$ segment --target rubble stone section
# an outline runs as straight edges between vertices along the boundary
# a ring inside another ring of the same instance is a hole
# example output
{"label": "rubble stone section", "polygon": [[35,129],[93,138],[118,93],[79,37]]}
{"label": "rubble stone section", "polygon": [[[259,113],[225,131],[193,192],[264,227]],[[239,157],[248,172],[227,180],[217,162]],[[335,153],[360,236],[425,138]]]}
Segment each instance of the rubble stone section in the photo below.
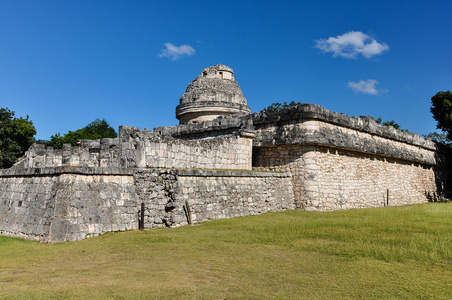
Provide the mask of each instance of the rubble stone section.
{"label": "rubble stone section", "polygon": [[176,108],[176,118],[180,120],[180,124],[196,123],[208,120],[212,120],[220,116],[235,114],[250,114],[250,109],[247,105],[246,99],[234,78],[232,69],[224,65],[220,64],[204,69],[201,74],[188,85],[186,90],[180,99],[180,103]]}
{"label": "rubble stone section", "polygon": [[144,203],[145,207],[144,224],[145,228],[153,228],[168,227],[172,225],[182,225],[186,219],[181,216],[178,218],[174,218],[172,213],[168,213],[175,208],[173,196],[174,192],[173,185],[174,187],[176,181],[175,170],[159,169],[153,168],[155,169],[136,169],[134,176],[134,181],[138,197],[140,203]]}

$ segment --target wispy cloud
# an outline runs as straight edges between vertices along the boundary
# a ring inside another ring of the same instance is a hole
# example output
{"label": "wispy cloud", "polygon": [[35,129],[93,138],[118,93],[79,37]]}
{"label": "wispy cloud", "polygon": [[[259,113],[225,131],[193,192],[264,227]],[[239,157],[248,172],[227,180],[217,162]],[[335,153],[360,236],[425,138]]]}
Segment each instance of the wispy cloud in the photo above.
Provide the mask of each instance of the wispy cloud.
{"label": "wispy cloud", "polygon": [[[352,89],[355,93],[361,93],[366,94],[375,95],[379,94],[380,91],[376,88],[376,85],[379,84],[377,80],[371,79],[367,79],[369,80],[362,80],[358,82],[349,82],[347,86],[348,87]],[[383,91],[381,92],[387,92],[385,91],[387,90]]]}
{"label": "wispy cloud", "polygon": [[333,57],[341,56],[347,58],[356,58],[360,54],[367,58],[380,54],[384,51],[389,49],[389,45],[382,43],[378,43],[375,39],[364,33],[359,31],[351,31],[336,37],[330,37],[327,39],[320,39],[316,41],[316,45],[315,47],[320,49],[325,53],[333,53]]}
{"label": "wispy cloud", "polygon": [[170,58],[173,60],[177,60],[181,58],[183,56],[190,56],[194,54],[195,53],[195,49],[189,45],[182,45],[178,47],[170,43],[165,43],[165,45],[166,49],[162,49],[159,55],[159,57],[165,57]]}

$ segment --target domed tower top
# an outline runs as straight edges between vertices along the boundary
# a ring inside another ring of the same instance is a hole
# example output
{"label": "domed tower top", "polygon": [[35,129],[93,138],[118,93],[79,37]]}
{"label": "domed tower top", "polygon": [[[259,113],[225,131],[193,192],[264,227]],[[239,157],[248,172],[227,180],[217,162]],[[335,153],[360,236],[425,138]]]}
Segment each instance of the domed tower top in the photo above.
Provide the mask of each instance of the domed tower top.
{"label": "domed tower top", "polygon": [[233,70],[225,65],[220,64],[205,69],[200,73],[198,77],[189,84],[185,92],[180,99],[180,103],[176,108],[176,117],[180,120],[180,124],[195,123],[214,119],[220,116],[234,114],[249,114],[250,110],[240,88],[234,78]]}

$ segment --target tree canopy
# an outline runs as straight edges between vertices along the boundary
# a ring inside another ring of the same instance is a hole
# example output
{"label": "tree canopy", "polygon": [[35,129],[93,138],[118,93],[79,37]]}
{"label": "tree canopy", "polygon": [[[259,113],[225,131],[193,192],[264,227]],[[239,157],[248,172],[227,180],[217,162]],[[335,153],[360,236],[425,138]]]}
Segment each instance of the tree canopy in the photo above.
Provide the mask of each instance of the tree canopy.
{"label": "tree canopy", "polygon": [[422,135],[425,138],[432,139],[430,140],[434,141],[438,143],[441,143],[445,145],[449,145],[449,147],[452,143],[452,139],[451,141],[448,137],[447,139],[447,134],[443,132],[442,133],[432,132],[434,133],[430,133]]}
{"label": "tree canopy", "polygon": [[58,133],[51,136],[51,140],[46,145],[52,146],[56,149],[59,149],[63,147],[63,144],[70,144],[73,146],[77,145],[78,140],[90,140],[106,138],[116,138],[117,134],[116,132],[105,119],[97,119],[84,127],[75,131],[70,131],[62,136]]}
{"label": "tree canopy", "polygon": [[0,168],[9,168],[16,162],[35,141],[34,135],[36,134],[36,129],[28,116],[25,118],[15,118],[15,112],[6,108],[0,108]]}
{"label": "tree canopy", "polygon": [[452,93],[449,91],[443,92],[445,91],[440,91],[431,98],[432,105],[430,109],[431,113],[433,114],[433,118],[437,121],[437,128],[440,129],[446,133],[448,139],[451,140],[452,138]]}
{"label": "tree canopy", "polygon": [[282,103],[276,102],[271,104],[271,105],[266,108],[265,108],[261,111],[276,111],[287,108],[296,106],[301,104],[303,103],[292,101],[289,103],[286,102]]}
{"label": "tree canopy", "polygon": [[384,123],[381,117],[378,117],[376,120],[374,117],[375,122],[378,124],[385,126],[394,127],[395,129],[407,132],[409,132],[408,130],[404,129],[402,129],[400,125],[393,120],[389,121],[385,121]]}

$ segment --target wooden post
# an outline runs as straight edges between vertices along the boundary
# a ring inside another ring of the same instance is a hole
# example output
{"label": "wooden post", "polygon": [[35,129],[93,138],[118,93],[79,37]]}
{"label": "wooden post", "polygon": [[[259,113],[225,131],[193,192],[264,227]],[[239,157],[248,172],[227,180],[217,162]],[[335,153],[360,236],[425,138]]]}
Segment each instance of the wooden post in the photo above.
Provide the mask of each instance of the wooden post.
{"label": "wooden post", "polygon": [[144,203],[141,203],[140,217],[139,224],[139,229],[144,229],[144,216],[145,208]]}
{"label": "wooden post", "polygon": [[389,205],[389,189],[387,189],[387,198],[386,196],[387,203],[386,203],[388,207]]}
{"label": "wooden post", "polygon": [[192,224],[192,219],[191,212],[187,199],[185,202],[185,207],[187,215],[187,219],[189,224]]}

